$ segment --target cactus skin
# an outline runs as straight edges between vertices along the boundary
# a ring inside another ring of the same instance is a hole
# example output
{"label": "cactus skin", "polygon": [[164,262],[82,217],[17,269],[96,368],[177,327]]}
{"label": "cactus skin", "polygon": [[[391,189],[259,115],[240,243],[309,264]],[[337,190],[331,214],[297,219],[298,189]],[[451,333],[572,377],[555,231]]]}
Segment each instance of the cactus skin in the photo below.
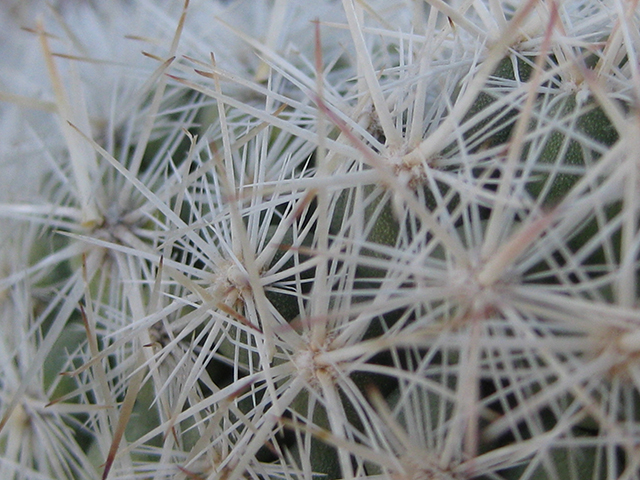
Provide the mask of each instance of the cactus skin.
{"label": "cactus skin", "polygon": [[[587,161],[590,165],[597,161],[600,154],[582,145],[578,141],[568,137],[560,131],[554,131],[548,137],[539,155],[538,163],[542,165],[547,164],[556,165],[561,168],[565,166],[574,167],[578,170],[585,167]],[[584,112],[575,119],[568,120],[569,128],[577,135],[581,135],[605,148],[610,147],[618,140],[618,133],[602,109],[597,104],[588,103],[580,107]],[[548,206],[556,204],[567,194],[580,178],[581,174],[557,173],[553,175],[542,175],[539,181],[528,184],[528,191],[535,199],[539,198],[544,188],[545,193],[542,203]],[[547,114],[562,119],[571,117],[577,111],[576,95],[572,95],[560,100]]]}

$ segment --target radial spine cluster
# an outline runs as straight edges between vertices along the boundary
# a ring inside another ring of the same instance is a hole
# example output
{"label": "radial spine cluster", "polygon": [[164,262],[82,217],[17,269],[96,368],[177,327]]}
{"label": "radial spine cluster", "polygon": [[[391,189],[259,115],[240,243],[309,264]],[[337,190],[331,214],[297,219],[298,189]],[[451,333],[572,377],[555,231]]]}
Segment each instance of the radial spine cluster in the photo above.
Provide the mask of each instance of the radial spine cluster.
{"label": "radial spine cluster", "polygon": [[0,479],[308,480],[331,479],[455,480],[640,479],[640,116],[640,7],[633,0],[268,0],[8,1],[0,3],[0,450]]}

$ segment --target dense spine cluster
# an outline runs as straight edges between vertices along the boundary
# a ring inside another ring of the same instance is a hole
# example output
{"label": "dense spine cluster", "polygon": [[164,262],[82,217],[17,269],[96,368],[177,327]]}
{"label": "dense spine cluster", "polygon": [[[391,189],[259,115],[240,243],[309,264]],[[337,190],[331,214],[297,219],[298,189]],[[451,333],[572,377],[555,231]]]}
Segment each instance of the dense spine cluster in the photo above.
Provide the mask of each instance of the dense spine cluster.
{"label": "dense spine cluster", "polygon": [[640,479],[640,324],[639,295],[640,127],[636,104],[639,93],[640,10],[634,1],[556,0],[390,0],[308,2],[300,0],[66,1],[31,1],[0,4],[1,42],[9,46],[0,73],[0,359],[0,477],[14,479],[334,479],[455,480]]}

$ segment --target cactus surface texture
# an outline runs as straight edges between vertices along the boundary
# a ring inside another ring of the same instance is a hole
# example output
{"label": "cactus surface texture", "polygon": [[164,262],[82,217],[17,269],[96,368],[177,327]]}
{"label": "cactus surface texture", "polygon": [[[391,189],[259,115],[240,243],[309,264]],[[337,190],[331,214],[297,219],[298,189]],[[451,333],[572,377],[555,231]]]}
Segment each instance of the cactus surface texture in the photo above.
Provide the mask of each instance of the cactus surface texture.
{"label": "cactus surface texture", "polygon": [[17,480],[258,480],[387,479],[394,480],[640,480],[640,114],[640,5],[634,0],[4,0],[0,5],[0,479]]}

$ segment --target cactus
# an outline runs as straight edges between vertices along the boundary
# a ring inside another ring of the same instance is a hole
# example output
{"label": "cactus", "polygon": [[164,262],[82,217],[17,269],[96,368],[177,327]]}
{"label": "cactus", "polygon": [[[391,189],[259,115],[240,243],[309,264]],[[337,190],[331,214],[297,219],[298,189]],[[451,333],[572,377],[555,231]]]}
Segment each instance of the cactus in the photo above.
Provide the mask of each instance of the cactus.
{"label": "cactus", "polygon": [[0,71],[1,172],[0,329],[0,477],[10,479],[355,479],[449,480],[640,479],[640,419],[638,273],[638,161],[640,129],[635,106],[640,15],[634,2],[377,0],[308,2],[293,0],[52,2],[27,1],[1,4],[6,63]]}

